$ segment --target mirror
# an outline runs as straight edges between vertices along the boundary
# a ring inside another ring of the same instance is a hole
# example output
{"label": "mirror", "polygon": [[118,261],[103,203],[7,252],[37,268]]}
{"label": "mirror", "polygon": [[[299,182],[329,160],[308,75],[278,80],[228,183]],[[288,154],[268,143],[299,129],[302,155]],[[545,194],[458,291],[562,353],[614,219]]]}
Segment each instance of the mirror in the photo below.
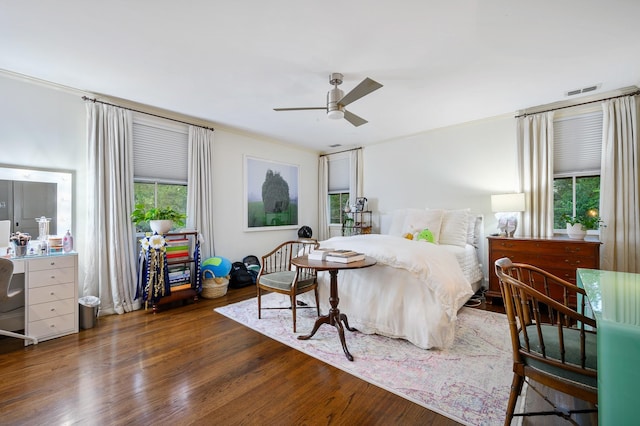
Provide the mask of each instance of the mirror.
{"label": "mirror", "polygon": [[[21,168],[13,166],[0,166],[0,181],[8,181],[12,188],[33,188],[36,192],[30,191],[36,194],[45,191],[36,197],[43,200],[48,207],[42,208],[56,213],[55,224],[52,217],[51,234],[63,235],[67,229],[71,230],[72,220],[72,190],[73,176],[72,172]],[[5,194],[6,190],[0,194],[0,216],[12,221],[12,231],[15,226],[13,211],[32,215],[33,217],[23,218],[17,222],[21,230],[29,232],[33,240],[38,237],[38,225],[35,219],[45,213],[31,214],[35,212],[32,200],[24,200],[11,191],[8,192],[13,196],[10,200]],[[7,212],[11,209],[11,218]],[[20,205],[13,206],[14,201]]]}

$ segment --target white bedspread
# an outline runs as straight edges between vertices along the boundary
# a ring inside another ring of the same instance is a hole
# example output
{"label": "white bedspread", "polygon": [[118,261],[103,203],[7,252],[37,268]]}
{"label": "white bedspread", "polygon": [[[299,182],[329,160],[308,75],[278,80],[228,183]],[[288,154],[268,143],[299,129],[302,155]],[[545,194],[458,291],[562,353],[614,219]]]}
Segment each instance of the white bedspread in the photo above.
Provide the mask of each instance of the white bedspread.
{"label": "white bedspread", "polygon": [[[350,325],[365,333],[374,333],[396,338],[403,338],[422,348],[447,348],[453,343],[457,312],[473,293],[470,284],[463,274],[454,255],[434,244],[413,241],[389,235],[369,234],[349,237],[337,237],[321,242],[321,247],[349,249],[364,253],[376,259],[378,264],[366,269],[340,271],[338,275],[339,310],[347,315]],[[330,275],[324,272],[318,274],[320,301],[322,313],[328,312],[328,306]],[[301,297],[307,302],[312,302],[312,293],[307,293]]]}

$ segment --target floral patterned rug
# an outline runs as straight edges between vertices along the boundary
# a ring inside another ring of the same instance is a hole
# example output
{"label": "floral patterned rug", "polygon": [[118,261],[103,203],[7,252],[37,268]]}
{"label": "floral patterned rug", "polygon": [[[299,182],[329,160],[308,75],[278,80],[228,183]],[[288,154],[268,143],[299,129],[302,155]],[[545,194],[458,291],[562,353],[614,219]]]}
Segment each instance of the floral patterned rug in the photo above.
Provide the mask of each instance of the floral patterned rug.
{"label": "floral patterned rug", "polygon": [[[353,362],[347,360],[341,346],[336,328],[323,324],[311,340],[302,341],[296,337],[310,332],[315,320],[315,309],[298,309],[298,333],[292,333],[291,311],[287,310],[263,310],[262,319],[257,319],[257,299],[251,299],[214,310],[269,337],[429,409],[464,424],[473,425],[500,425],[504,423],[504,415],[508,399],[512,374],[511,348],[506,316],[499,314],[465,307],[460,310],[458,317],[455,342],[452,348],[445,350],[423,350],[404,340],[345,331],[347,346],[354,358]],[[280,295],[270,294],[263,297],[263,306],[288,306],[288,301]]]}

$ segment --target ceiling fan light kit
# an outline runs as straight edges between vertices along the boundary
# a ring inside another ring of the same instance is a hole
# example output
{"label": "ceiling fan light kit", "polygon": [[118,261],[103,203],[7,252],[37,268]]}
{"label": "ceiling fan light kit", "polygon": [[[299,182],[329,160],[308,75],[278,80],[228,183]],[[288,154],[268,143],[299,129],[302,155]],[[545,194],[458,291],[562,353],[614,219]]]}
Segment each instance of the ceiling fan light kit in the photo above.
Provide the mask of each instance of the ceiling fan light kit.
{"label": "ceiling fan light kit", "polygon": [[330,119],[340,119],[344,118],[353,125],[357,127],[366,123],[366,120],[344,109],[345,106],[384,86],[369,78],[365,78],[361,83],[345,95],[338,87],[343,81],[343,75],[340,73],[332,73],[329,78],[329,82],[335,87],[327,93],[327,100],[326,107],[308,107],[286,108],[274,108],[275,111],[312,110],[324,109]]}

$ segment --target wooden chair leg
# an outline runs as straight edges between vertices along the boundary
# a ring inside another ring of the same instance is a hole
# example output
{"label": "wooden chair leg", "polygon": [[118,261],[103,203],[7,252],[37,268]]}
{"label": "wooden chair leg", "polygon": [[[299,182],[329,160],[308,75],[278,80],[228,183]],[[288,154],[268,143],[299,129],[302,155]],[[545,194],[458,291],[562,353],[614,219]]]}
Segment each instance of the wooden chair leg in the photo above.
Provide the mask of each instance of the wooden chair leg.
{"label": "wooden chair leg", "polygon": [[524,378],[516,373],[514,373],[511,388],[506,414],[504,426],[508,426],[511,424],[513,417],[517,400],[522,390]]}
{"label": "wooden chair leg", "polygon": [[293,321],[293,331],[295,334],[296,330],[296,321],[297,317],[296,308],[297,303],[296,302],[296,295],[294,294],[290,296],[291,301],[291,305]]}
{"label": "wooden chair leg", "polygon": [[258,311],[258,319],[261,319],[261,291],[260,287],[257,287],[257,293]]}

